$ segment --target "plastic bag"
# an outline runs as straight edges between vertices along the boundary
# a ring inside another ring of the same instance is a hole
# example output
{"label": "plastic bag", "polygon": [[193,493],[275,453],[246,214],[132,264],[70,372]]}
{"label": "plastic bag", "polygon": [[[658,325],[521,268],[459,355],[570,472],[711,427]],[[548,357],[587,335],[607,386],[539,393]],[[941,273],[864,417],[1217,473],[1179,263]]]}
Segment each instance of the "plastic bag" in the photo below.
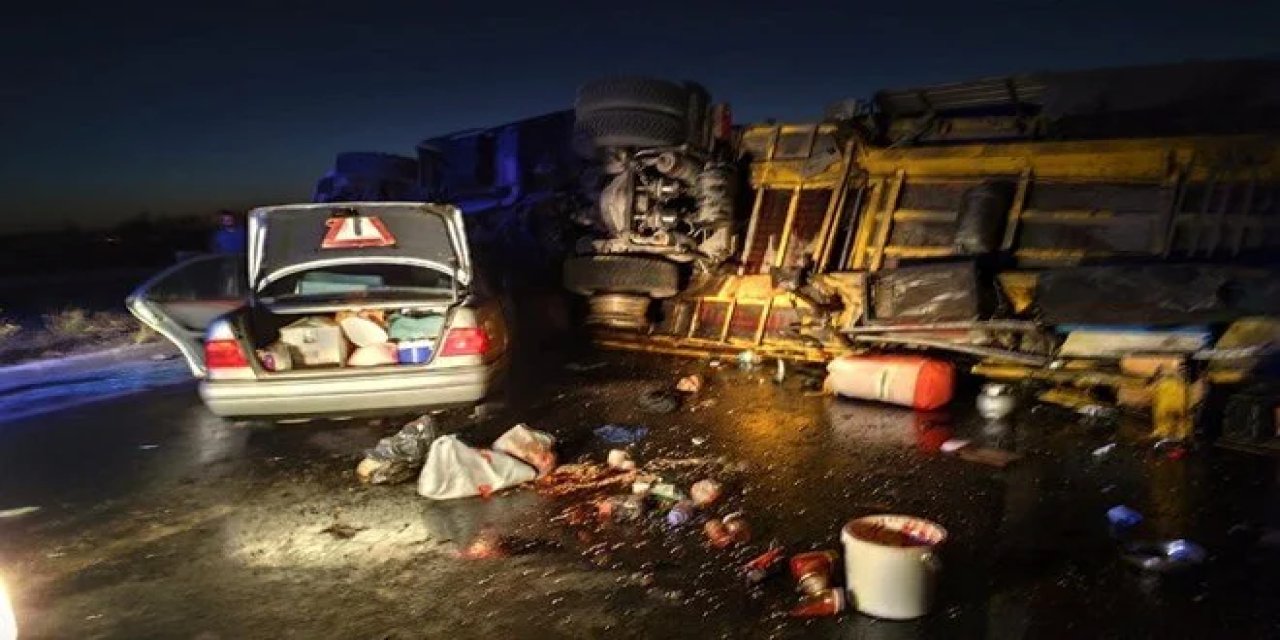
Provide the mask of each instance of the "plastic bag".
{"label": "plastic bag", "polygon": [[542,477],[554,470],[557,461],[554,449],[555,439],[550,434],[532,429],[523,424],[518,424],[494,441],[492,448],[496,451],[508,454],[536,468],[538,477]]}
{"label": "plastic bag", "polygon": [[476,496],[486,497],[495,492],[533,480],[538,476],[535,469],[514,457],[500,452],[469,447],[454,436],[442,436],[432,443],[418,482],[418,493],[424,497],[435,500],[444,500]]}
{"label": "plastic bag", "polygon": [[437,438],[439,434],[437,427],[429,416],[422,416],[404,425],[398,433],[380,440],[373,448],[366,450],[365,457],[357,467],[357,475],[362,481],[373,484],[385,484],[402,482],[410,479],[419,467],[426,456],[431,442]]}

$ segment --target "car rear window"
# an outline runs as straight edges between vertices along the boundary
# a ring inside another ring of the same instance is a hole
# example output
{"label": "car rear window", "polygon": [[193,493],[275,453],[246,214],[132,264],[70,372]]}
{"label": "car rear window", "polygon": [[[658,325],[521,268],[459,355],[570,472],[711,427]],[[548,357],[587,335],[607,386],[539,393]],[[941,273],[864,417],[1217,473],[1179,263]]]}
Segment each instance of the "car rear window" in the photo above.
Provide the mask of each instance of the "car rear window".
{"label": "car rear window", "polygon": [[301,301],[351,301],[368,300],[373,301],[442,299],[451,297],[454,292],[452,278],[443,272],[426,268],[396,264],[363,263],[359,264],[326,266],[294,273],[274,281],[259,293],[259,298],[267,303]]}

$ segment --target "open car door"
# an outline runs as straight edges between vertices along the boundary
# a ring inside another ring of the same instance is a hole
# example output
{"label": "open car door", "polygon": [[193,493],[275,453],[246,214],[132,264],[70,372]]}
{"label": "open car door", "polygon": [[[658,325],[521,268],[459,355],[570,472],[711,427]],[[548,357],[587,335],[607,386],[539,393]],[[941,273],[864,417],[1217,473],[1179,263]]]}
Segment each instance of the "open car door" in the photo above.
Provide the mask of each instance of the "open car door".
{"label": "open car door", "polygon": [[175,344],[187,360],[194,375],[202,378],[205,374],[203,340],[206,328],[216,319],[244,305],[247,299],[246,260],[244,255],[201,255],[168,268],[141,285],[126,300],[126,308],[143,323]]}

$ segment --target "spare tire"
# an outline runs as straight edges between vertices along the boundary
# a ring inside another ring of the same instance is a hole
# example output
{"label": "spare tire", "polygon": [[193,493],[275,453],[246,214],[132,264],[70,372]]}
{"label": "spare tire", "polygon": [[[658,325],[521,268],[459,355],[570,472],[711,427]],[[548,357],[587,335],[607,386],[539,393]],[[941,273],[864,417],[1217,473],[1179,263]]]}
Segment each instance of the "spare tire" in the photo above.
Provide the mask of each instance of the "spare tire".
{"label": "spare tire", "polygon": [[564,264],[564,285],[569,291],[582,295],[593,295],[597,293],[630,293],[647,295],[656,298],[667,298],[675,296],[679,291],[679,272],[676,264],[662,259],[624,255],[595,255],[570,258]]}
{"label": "spare tire", "polygon": [[686,119],[682,116],[646,111],[616,109],[593,112],[578,119],[577,126],[591,138],[597,147],[657,147],[678,145],[684,142],[687,130]]}
{"label": "spare tire", "polygon": [[684,85],[654,78],[625,76],[599,79],[587,82],[579,87],[574,111],[579,118],[599,111],[619,109],[649,111],[668,114],[684,118],[688,109],[689,91]]}

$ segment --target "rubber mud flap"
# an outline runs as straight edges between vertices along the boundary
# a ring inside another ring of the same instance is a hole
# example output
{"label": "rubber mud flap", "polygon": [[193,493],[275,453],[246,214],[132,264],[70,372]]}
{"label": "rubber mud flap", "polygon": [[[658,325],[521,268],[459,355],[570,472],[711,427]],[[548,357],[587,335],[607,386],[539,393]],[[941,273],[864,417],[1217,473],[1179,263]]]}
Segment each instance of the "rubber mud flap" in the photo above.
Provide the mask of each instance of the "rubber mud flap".
{"label": "rubber mud flap", "polygon": [[575,103],[575,113],[579,118],[599,111],[619,109],[650,111],[683,117],[687,114],[690,91],[680,84],[654,78],[625,76],[592,80],[580,86]]}
{"label": "rubber mud flap", "polygon": [[569,258],[564,265],[564,287],[570,291],[582,295],[590,295],[601,292],[644,294],[656,298],[667,298],[675,296],[679,290],[679,270],[676,264],[661,259],[622,255],[598,255]]}
{"label": "rubber mud flap", "polygon": [[620,109],[597,111],[580,117],[575,125],[591,137],[597,147],[635,147],[642,148],[671,146],[681,144],[685,139],[687,129],[685,117],[647,111]]}

